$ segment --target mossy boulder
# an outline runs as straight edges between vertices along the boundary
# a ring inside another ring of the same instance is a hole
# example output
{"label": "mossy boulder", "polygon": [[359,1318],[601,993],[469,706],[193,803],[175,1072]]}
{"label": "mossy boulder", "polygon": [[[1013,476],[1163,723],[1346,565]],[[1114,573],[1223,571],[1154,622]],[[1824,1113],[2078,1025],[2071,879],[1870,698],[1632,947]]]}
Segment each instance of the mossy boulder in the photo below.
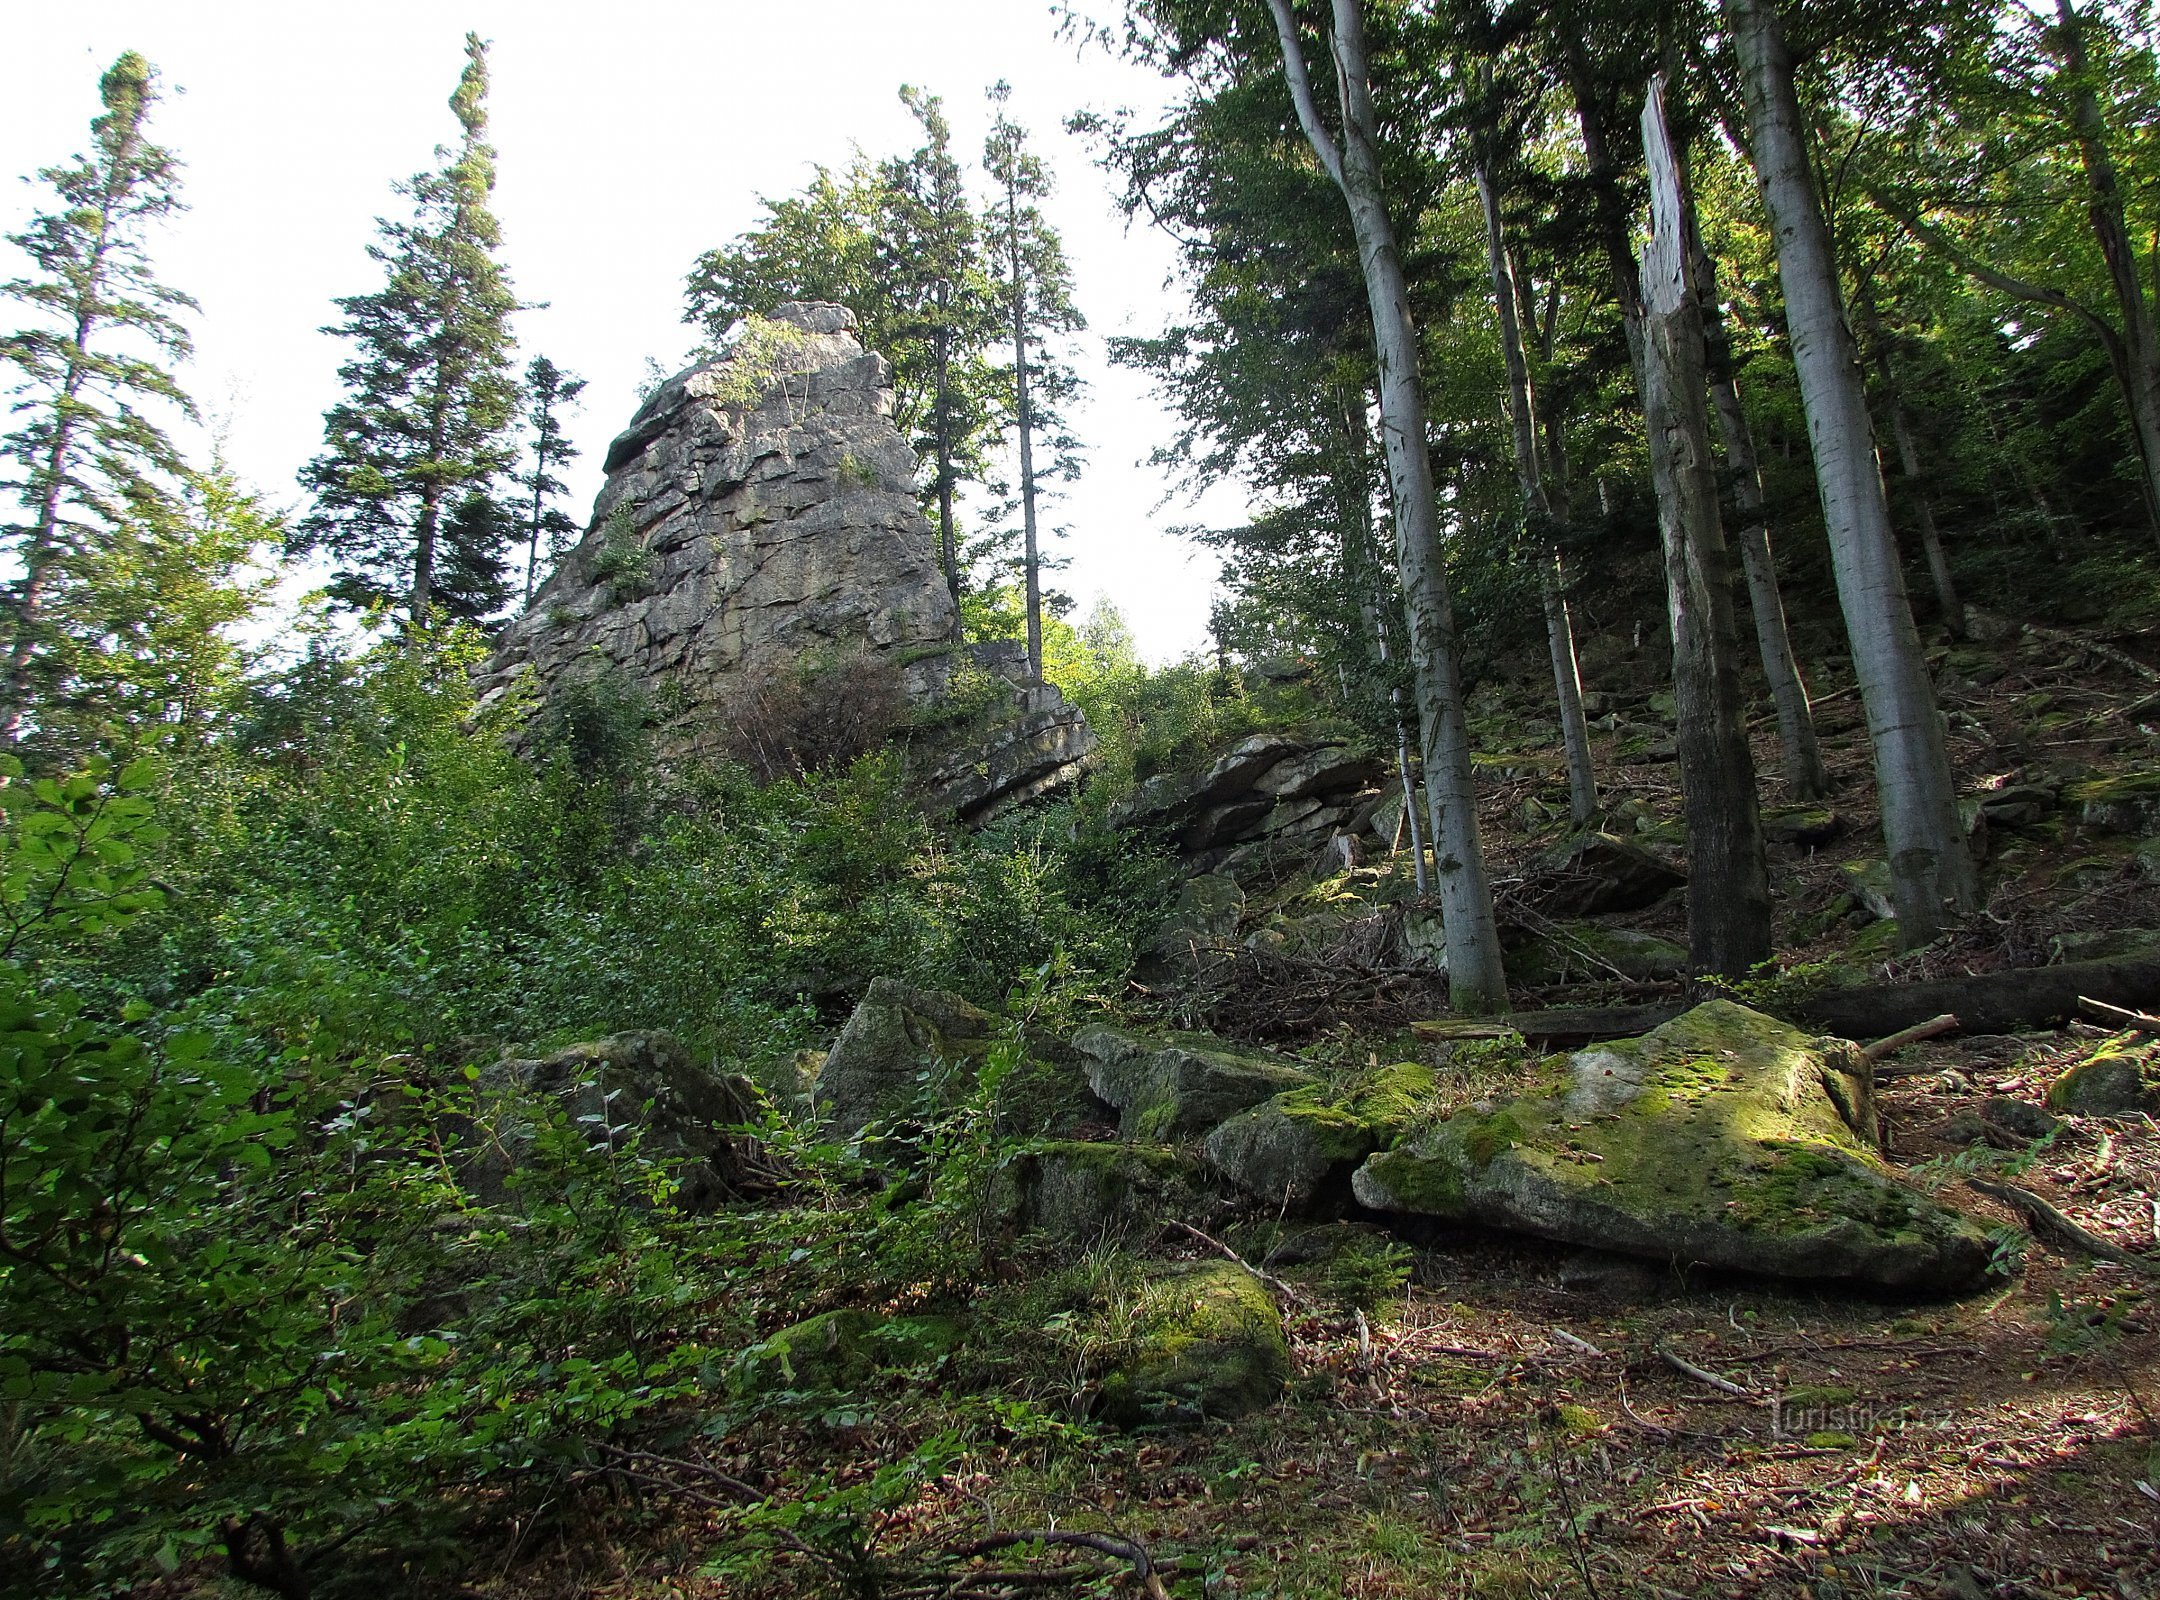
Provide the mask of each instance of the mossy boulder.
{"label": "mossy boulder", "polygon": [[1869,1065],[1849,1043],[1818,1039],[1729,1001],[1712,1001],[1642,1037],[1574,1054],[1552,1091],[1457,1114],[1368,1159],[1353,1177],[1356,1197],[1373,1209],[1461,1219],[1680,1265],[1694,1263],[1806,1280],[1849,1281],[1928,1293],[1974,1286],[1988,1272],[1991,1244],[1980,1226],[1901,1181],[1876,1155]]}
{"label": "mossy boulder", "polygon": [[930,1314],[894,1317],[858,1309],[844,1309],[820,1314],[782,1329],[745,1352],[732,1375],[732,1390],[741,1398],[755,1398],[783,1392],[856,1391],[874,1385],[882,1374],[910,1371],[933,1365],[960,1347],[963,1325],[954,1317]]}
{"label": "mossy boulder", "polygon": [[2064,799],[2078,807],[2080,823],[2086,828],[2100,833],[2160,835],[2160,767],[2093,778],[2069,786],[2064,792]]}
{"label": "mossy boulder", "polygon": [[2046,1105],[2052,1111],[2076,1115],[2111,1116],[2160,1109],[2160,1068],[2156,1068],[2155,1056],[2160,1047],[2132,1045],[2125,1037],[2107,1041],[2085,1059],[2072,1065],[2056,1078],[2046,1094]]}
{"label": "mossy boulder", "polygon": [[1207,1207],[1207,1179],[1194,1156],[1172,1147],[1050,1139],[1017,1149],[1007,1157],[992,1187],[992,1210],[1013,1227],[1076,1240],[1092,1240],[1120,1232],[1151,1227],[1167,1217],[1186,1218]]}
{"label": "mossy boulder", "polygon": [[1071,1042],[1085,1059],[1089,1086],[1098,1097],[1120,1111],[1120,1138],[1131,1143],[1160,1144],[1201,1134],[1240,1112],[1279,1093],[1311,1084],[1311,1075],[1284,1057],[1240,1047],[1206,1034],[1148,1035],[1097,1025],[1083,1030]]}
{"label": "mossy boulder", "polygon": [[958,996],[944,991],[916,989],[890,978],[874,978],[819,1070],[812,1090],[813,1104],[828,1131],[837,1138],[854,1139],[873,1124],[899,1121],[947,1095],[972,1076],[972,1067],[991,1043],[996,1019]]}
{"label": "mossy boulder", "polygon": [[1331,1179],[1345,1179],[1356,1164],[1375,1151],[1391,1147],[1430,1105],[1436,1087],[1429,1067],[1407,1062],[1373,1069],[1335,1087],[1316,1083],[1278,1094],[1218,1125],[1203,1144],[1209,1163],[1240,1190],[1270,1204],[1301,1211],[1318,1199]]}
{"label": "mossy boulder", "polygon": [[1292,1369],[1281,1314],[1262,1282],[1248,1270],[1227,1260],[1178,1264],[1152,1272],[1134,1288],[1120,1320],[1130,1319],[1121,1350],[1100,1382],[1096,1410],[1105,1420],[1127,1431],[1180,1428],[1244,1415],[1273,1403],[1285,1389]]}
{"label": "mossy boulder", "polygon": [[1637,843],[1607,832],[1589,831],[1562,841],[1539,860],[1532,887],[1541,909],[1548,914],[1583,916],[1641,909],[1652,905],[1687,882],[1686,872]]}
{"label": "mossy boulder", "polygon": [[1800,849],[1813,849],[1832,842],[1846,831],[1846,821],[1836,812],[1821,805],[1795,804],[1764,808],[1760,814],[1761,827],[1766,843]]}
{"label": "mossy boulder", "polygon": [[446,1128],[456,1143],[458,1173],[475,1194],[493,1204],[507,1194],[510,1174],[527,1161],[537,1123],[533,1104],[543,1098],[554,1102],[594,1147],[620,1149],[634,1136],[641,1156],[665,1166],[675,1181],[674,1204],[687,1211],[707,1211],[735,1194],[743,1147],[729,1129],[760,1121],[767,1111],[764,1094],[747,1077],[721,1073],[699,1062],[682,1040],[664,1031],[642,1029],[569,1046],[544,1058],[503,1060],[484,1065],[474,1086],[477,1115]]}

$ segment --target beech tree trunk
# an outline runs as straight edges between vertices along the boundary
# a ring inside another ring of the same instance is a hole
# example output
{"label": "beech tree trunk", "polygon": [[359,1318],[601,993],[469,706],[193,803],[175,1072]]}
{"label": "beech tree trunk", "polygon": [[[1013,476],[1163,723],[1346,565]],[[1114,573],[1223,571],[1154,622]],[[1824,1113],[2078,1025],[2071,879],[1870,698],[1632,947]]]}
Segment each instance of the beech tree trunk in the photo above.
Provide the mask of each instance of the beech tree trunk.
{"label": "beech tree trunk", "polygon": [[1949,913],[1966,910],[1977,900],[1977,877],[1963,836],[1945,738],[1905,589],[1852,335],[1841,302],[1829,232],[1814,187],[1793,80],[1793,60],[1769,0],[1722,0],[1741,68],[1758,180],[1776,244],[1789,332],[1841,602],[1870,733],[1889,864],[1902,939],[1909,945],[1934,938]]}
{"label": "beech tree trunk", "polygon": [[1809,696],[1794,653],[1770,541],[1765,497],[1753,432],[1738,391],[1736,370],[1719,300],[1715,265],[1702,239],[1693,206],[1688,207],[1687,227],[1694,286],[1703,323],[1709,387],[1740,524],[1736,537],[1761,661],[1778,723],[1782,763],[1788,792],[1799,801],[1826,797],[1831,788],[1813,724]]}
{"label": "beech tree trunk", "polygon": [[1016,396],[1016,414],[1020,466],[1024,545],[1024,576],[1028,659],[1031,682],[1042,682],[1043,661],[1037,512],[1032,450],[1033,421],[1030,408],[1025,279],[1017,214],[1017,190],[1007,187]]}
{"label": "beech tree trunk", "polygon": [[1577,828],[1588,824],[1596,814],[1599,799],[1581,688],[1580,670],[1566,598],[1563,559],[1553,536],[1556,522],[1539,456],[1538,423],[1519,313],[1525,297],[1505,240],[1497,193],[1487,162],[1480,156],[1474,174],[1483,209],[1489,272],[1506,368],[1517,475],[1529,532],[1542,547],[1539,578],[1569,783],[1571,820]]}
{"label": "beech tree trunk", "polygon": [[1427,799],[1432,827],[1452,1005],[1462,1013],[1485,1013],[1507,1008],[1506,982],[1475,805],[1468,729],[1418,367],[1418,347],[1399,252],[1384,200],[1364,45],[1362,0],[1333,0],[1333,54],[1344,129],[1340,148],[1319,116],[1289,0],[1269,0],[1301,129],[1346,200],[1356,237],[1373,322],[1381,419],[1422,734]]}
{"label": "beech tree trunk", "polygon": [[1672,634],[1678,754],[1688,838],[1690,963],[1696,970],[1741,976],[1771,956],[1771,905],[1754,770],[1736,664],[1738,652],[1729,560],[1723,535],[1707,415],[1703,324],[1688,269],[1686,198],[1664,119],[1661,83],[1653,80],[1643,115],[1643,139],[1651,181],[1652,233],[1644,247],[1640,275],[1643,299],[1643,400],[1664,550]]}

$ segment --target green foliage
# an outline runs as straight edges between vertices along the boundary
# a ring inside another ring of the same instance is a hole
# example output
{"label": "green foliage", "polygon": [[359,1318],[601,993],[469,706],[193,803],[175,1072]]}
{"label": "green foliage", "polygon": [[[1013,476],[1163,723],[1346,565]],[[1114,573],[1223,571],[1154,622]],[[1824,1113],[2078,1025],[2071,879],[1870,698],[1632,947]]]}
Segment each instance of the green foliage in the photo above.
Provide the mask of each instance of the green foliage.
{"label": "green foliage", "polygon": [[155,817],[153,795],[160,776],[155,762],[141,758],[116,773],[102,760],[69,777],[26,782],[20,759],[0,754],[0,962],[22,962],[47,949],[90,941],[163,904],[164,892],[151,880],[147,853],[167,836]]}
{"label": "green foliage", "polygon": [[653,552],[642,542],[637,525],[637,506],[625,500],[612,507],[602,523],[602,541],[588,561],[589,580],[606,586],[612,601],[618,604],[640,597],[649,591]]}
{"label": "green foliage", "polygon": [[338,372],[347,394],[325,414],[325,449],[302,474],[315,503],[287,543],[292,554],[326,553],[340,565],[329,592],[340,605],[365,611],[403,604],[413,628],[425,628],[433,615],[472,622],[493,614],[503,601],[502,555],[513,530],[502,518],[450,529],[447,516],[466,491],[483,490],[517,458],[509,436],[518,400],[509,323],[518,301],[499,260],[500,228],[489,207],[495,179],[494,151],[486,141],[486,47],[475,34],[466,36],[467,65],[450,102],[463,139],[449,163],[400,187],[414,204],[411,221],[385,222],[368,255],[385,269],[382,289],[337,300],[345,320],[332,331],[352,342],[352,355]]}
{"label": "green foliage", "polygon": [[55,644],[96,638],[101,614],[67,616],[89,565],[110,559],[140,525],[169,520],[182,464],[159,418],[160,407],[191,416],[193,408],[169,369],[188,357],[191,343],[178,315],[197,303],[157,280],[146,251],[152,228],[179,208],[177,159],[148,138],[148,118],[159,97],[156,72],[132,50],[120,57],[98,82],[103,111],[91,122],[91,153],[38,173],[53,202],[8,240],[27,257],[28,274],[0,284],[0,299],[28,314],[27,323],[0,335],[0,385],[13,426],[0,440],[0,484],[20,505],[0,533],[18,571],[6,581],[7,653],[0,690],[0,714],[19,719],[30,696],[66,685],[67,652]]}

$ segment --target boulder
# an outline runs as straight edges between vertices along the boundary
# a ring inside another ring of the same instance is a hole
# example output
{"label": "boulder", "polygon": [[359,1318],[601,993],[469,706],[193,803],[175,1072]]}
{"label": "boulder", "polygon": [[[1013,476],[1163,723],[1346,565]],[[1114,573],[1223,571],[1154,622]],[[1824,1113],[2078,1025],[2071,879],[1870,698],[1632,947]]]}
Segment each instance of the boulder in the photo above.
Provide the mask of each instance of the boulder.
{"label": "boulder", "polygon": [[1687,874],[1636,843],[1602,831],[1590,831],[1564,841],[1541,859],[1534,888],[1540,908],[1548,915],[1588,916],[1647,908],[1687,881]]}
{"label": "boulder", "polygon": [[2062,1125],[2059,1119],[2041,1107],[2024,1100],[1998,1095],[1983,1100],[1980,1113],[1986,1122],[2017,1138],[2028,1140],[2040,1139],[2056,1133]]}
{"label": "boulder", "polygon": [[1731,1002],[1713,1000],[1642,1037],[1577,1052],[1549,1088],[1502,1107],[1465,1110],[1368,1159],[1352,1180],[1357,1199],[1374,1209],[1471,1221],[1654,1260],[1926,1292],[1963,1290],[1985,1277],[1993,1251],[1982,1228],[1903,1182],[1874,1154],[1871,1068],[1849,1043],[1815,1038]]}
{"label": "boulder", "polygon": [[739,1177],[738,1137],[727,1130],[762,1120],[766,1110],[763,1093],[746,1077],[719,1073],[697,1062],[680,1039],[661,1031],[631,1031],[568,1047],[542,1059],[501,1060],[482,1068],[474,1086],[486,1129],[485,1139],[462,1138],[461,1176],[483,1199],[497,1200],[507,1192],[507,1179],[528,1155],[534,1126],[520,1108],[526,1098],[543,1097],[556,1101],[575,1127],[597,1148],[620,1149],[634,1137],[641,1155],[667,1167],[677,1184],[674,1202],[685,1210],[704,1211],[734,1195]]}
{"label": "boulder", "polygon": [[730,1376],[730,1390],[739,1398],[763,1398],[780,1393],[860,1390],[876,1382],[881,1374],[906,1372],[936,1365],[958,1348],[963,1334],[958,1319],[940,1315],[888,1316],[857,1308],[824,1313],[782,1329],[743,1353]]}
{"label": "boulder", "polygon": [[1205,1034],[1150,1036],[1098,1025],[1075,1034],[1073,1045],[1085,1058],[1089,1086],[1098,1097],[1120,1111],[1120,1139],[1130,1143],[1163,1143],[1204,1133],[1229,1118],[1279,1093],[1311,1084],[1312,1077],[1290,1060],[1265,1052],[1246,1049]]}
{"label": "boulder", "polygon": [[1436,1088],[1431,1070],[1420,1064],[1406,1062],[1367,1071],[1338,1086],[1315,1084],[1281,1093],[1223,1122],[1208,1135],[1203,1146],[1209,1163],[1240,1190],[1272,1206],[1301,1212],[1320,1196],[1330,1180],[1346,1180],[1356,1164],[1375,1151],[1390,1147],[1428,1106]]}
{"label": "boulder", "polygon": [[1081,1241],[1155,1228],[1164,1218],[1189,1216],[1201,1207],[1206,1193],[1206,1179],[1193,1156],[1173,1147],[1111,1143],[1051,1140],[1017,1149],[1007,1156],[992,1189],[992,1211],[1016,1228]]}
{"label": "boulder", "polygon": [[1387,765],[1377,754],[1340,745],[1323,745],[1285,755],[1253,780],[1253,789],[1284,802],[1354,793],[1380,778]]}
{"label": "boulder", "polygon": [[1220,873],[1204,873],[1186,880],[1147,952],[1156,963],[1172,966],[1197,962],[1208,953],[1234,940],[1246,901],[1245,891],[1236,879]]}
{"label": "boulder", "polygon": [[813,1106],[829,1134],[844,1140],[858,1138],[871,1124],[888,1124],[915,1115],[927,1101],[948,1093],[950,1084],[966,1080],[968,1066],[989,1047],[996,1019],[958,996],[944,991],[915,989],[889,977],[874,978],[819,1070],[812,1089]]}
{"label": "boulder", "polygon": [[1886,922],[1896,920],[1897,912],[1893,896],[1893,884],[1888,864],[1880,859],[1863,859],[1842,863],[1839,870],[1846,891],[1870,918]]}
{"label": "boulder", "polygon": [[1661,981],[1685,975],[1690,957],[1685,945],[1634,929],[1604,927],[1593,923],[1572,922],[1559,925],[1508,954],[1506,967],[1511,981],[1534,985],[1554,983],[1573,978],[1607,979],[1615,975],[1637,981]]}
{"label": "boulder", "polygon": [[2048,1110],[2072,1115],[2115,1116],[2160,1109],[2160,1070],[2156,1070],[2155,1056],[2160,1053],[2160,1045],[2133,1046],[2125,1037],[2106,1041],[2087,1058],[2072,1065],[2055,1079],[2045,1096]]}
{"label": "boulder", "polygon": [[2090,831],[2123,834],[2160,835],[2160,769],[2148,769],[2089,779],[2066,788],[2063,798],[2078,807],[2080,823]]}
{"label": "boulder", "polygon": [[1760,819],[1765,843],[1803,849],[1812,849],[1831,842],[1847,831],[1844,819],[1829,808],[1816,805],[1789,805],[1762,809]]}
{"label": "boulder", "polygon": [[1241,1416],[1272,1404],[1284,1391],[1292,1369],[1281,1314],[1261,1281],[1251,1271],[1228,1261],[1203,1261],[1153,1269],[1131,1292],[1128,1339],[1099,1384],[1095,1410],[1112,1425],[1128,1431],[1182,1428]]}

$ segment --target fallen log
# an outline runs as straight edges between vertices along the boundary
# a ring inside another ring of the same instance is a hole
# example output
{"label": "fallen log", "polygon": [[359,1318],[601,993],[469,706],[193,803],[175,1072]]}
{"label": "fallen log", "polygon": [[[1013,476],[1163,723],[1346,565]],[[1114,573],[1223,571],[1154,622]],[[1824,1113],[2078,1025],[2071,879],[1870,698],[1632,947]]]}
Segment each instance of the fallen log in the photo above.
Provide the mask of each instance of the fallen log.
{"label": "fallen log", "polygon": [[2001,971],[1912,984],[1821,990],[1791,1006],[1788,1020],[1851,1039],[1881,1038],[1945,1013],[1955,1013],[1967,1034],[1990,1034],[2061,1025],[2077,1015],[2081,996],[2128,1009],[2147,1009],[2160,1000],[2160,955],[2145,953],[2134,956]]}
{"label": "fallen log", "polygon": [[[2139,1014],[2160,1006],[2160,954],[2146,952],[2130,956],[2031,968],[2019,968],[1924,982],[1823,989],[1791,1002],[1761,1003],[1758,1008],[1800,1026],[1854,1040],[1884,1041],[1949,1014],[1967,1034],[1991,1034],[2060,1026],[2079,1014],[2083,1001]],[[1638,1005],[1568,1007],[1520,1012],[1480,1021],[1476,1027],[1514,1031],[1530,1042],[1569,1045],[1640,1035],[1676,1018],[1688,1008],[1679,1002]],[[1458,1022],[1412,1023],[1413,1031],[1432,1038],[1464,1037]]]}

